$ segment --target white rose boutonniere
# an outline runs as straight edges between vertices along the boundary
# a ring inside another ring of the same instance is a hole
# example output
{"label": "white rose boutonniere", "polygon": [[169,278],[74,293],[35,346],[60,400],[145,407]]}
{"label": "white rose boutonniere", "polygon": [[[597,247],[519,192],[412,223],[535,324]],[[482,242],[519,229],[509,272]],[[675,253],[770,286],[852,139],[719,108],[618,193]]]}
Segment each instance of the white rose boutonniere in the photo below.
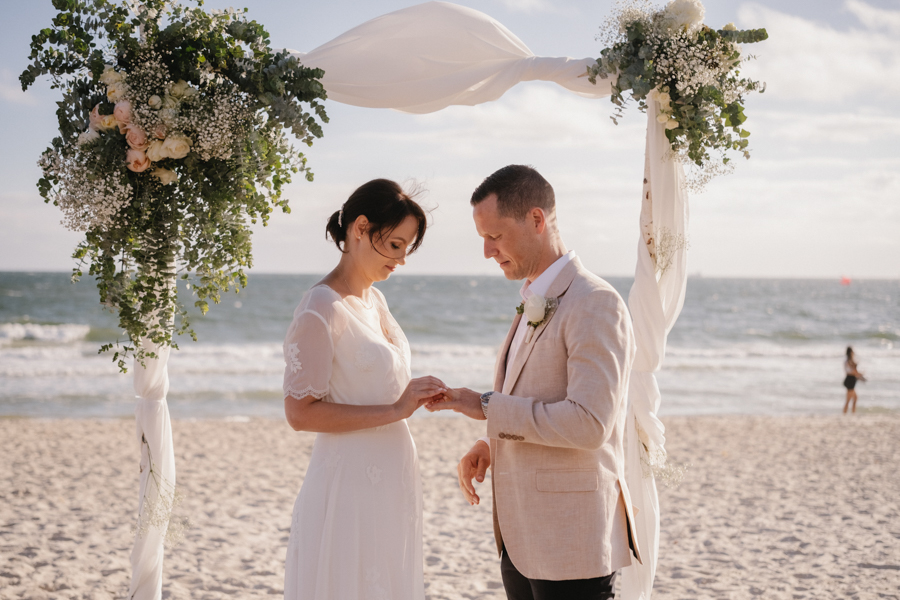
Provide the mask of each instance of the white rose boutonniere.
{"label": "white rose boutonniere", "polygon": [[555,311],[558,306],[558,298],[545,298],[535,294],[517,307],[517,314],[523,314],[528,319],[527,324],[529,328],[527,333],[525,342],[529,343],[533,337],[535,330],[547,320]]}

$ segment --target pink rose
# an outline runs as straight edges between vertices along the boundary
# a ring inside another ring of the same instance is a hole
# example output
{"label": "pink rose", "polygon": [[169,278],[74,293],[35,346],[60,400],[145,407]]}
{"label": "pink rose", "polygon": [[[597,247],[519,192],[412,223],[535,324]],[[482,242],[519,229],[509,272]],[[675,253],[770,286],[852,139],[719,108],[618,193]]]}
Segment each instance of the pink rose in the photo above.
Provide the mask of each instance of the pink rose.
{"label": "pink rose", "polygon": [[117,122],[120,134],[125,134],[127,126],[131,121],[132,117],[132,110],[131,103],[127,100],[121,100],[114,105],[113,115]]}
{"label": "pink rose", "polygon": [[130,101],[126,100],[121,100],[115,104],[113,113],[116,119],[120,124],[124,124],[126,125],[130,123],[132,118],[132,107]]}
{"label": "pink rose", "polygon": [[168,132],[168,129],[165,124],[159,123],[155,128],[153,132],[154,137],[160,140],[164,140]]}
{"label": "pink rose", "polygon": [[92,110],[90,114],[89,121],[89,127],[91,130],[98,131],[100,128],[100,121],[102,120],[102,116],[99,113],[99,104],[97,104]]}
{"label": "pink rose", "polygon": [[134,149],[129,149],[126,156],[127,168],[136,173],[140,173],[149,168],[151,164],[150,160],[143,151]]}
{"label": "pink rose", "polygon": [[127,143],[132,149],[144,152],[146,151],[149,145],[147,134],[140,128],[133,124],[129,124],[125,127],[126,131],[125,134]]}

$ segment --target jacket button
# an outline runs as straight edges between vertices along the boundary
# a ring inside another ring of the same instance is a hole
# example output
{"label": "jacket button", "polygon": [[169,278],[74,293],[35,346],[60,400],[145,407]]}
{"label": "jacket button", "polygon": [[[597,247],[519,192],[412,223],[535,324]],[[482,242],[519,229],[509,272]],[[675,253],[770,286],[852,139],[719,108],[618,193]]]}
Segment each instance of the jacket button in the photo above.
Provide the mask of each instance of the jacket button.
{"label": "jacket button", "polygon": [[518,440],[520,441],[524,441],[525,438],[522,436],[518,436]]}
{"label": "jacket button", "polygon": [[507,435],[505,433],[501,432],[498,437],[501,439],[506,439],[507,437]]}

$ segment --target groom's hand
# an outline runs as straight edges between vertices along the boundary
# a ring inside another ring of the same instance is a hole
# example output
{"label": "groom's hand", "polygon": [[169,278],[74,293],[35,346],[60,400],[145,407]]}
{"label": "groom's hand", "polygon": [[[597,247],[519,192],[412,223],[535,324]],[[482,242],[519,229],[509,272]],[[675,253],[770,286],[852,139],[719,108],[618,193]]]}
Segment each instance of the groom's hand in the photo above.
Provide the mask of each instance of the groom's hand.
{"label": "groom's hand", "polygon": [[425,405],[427,410],[431,412],[443,410],[453,410],[464,415],[476,420],[485,420],[484,412],[481,405],[481,396],[479,393],[467,388],[459,388],[457,389],[451,389],[444,393],[444,398],[438,401],[430,402]]}
{"label": "groom's hand", "polygon": [[472,478],[476,479],[479,483],[483,482],[487,470],[491,464],[490,449],[488,445],[480,439],[465,456],[460,461],[458,465],[458,476],[460,488],[466,500],[472,505],[479,504],[480,499],[475,490]]}

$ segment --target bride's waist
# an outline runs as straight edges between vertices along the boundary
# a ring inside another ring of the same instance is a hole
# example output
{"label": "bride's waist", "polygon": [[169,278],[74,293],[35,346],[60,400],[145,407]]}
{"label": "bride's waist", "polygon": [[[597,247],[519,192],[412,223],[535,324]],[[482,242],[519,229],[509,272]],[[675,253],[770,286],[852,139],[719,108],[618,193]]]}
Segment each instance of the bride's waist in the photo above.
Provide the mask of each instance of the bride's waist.
{"label": "bride's waist", "polygon": [[405,419],[388,424],[346,432],[335,433],[319,432],[317,435],[316,442],[326,442],[351,438],[388,437],[394,437],[411,439],[411,435]]}

